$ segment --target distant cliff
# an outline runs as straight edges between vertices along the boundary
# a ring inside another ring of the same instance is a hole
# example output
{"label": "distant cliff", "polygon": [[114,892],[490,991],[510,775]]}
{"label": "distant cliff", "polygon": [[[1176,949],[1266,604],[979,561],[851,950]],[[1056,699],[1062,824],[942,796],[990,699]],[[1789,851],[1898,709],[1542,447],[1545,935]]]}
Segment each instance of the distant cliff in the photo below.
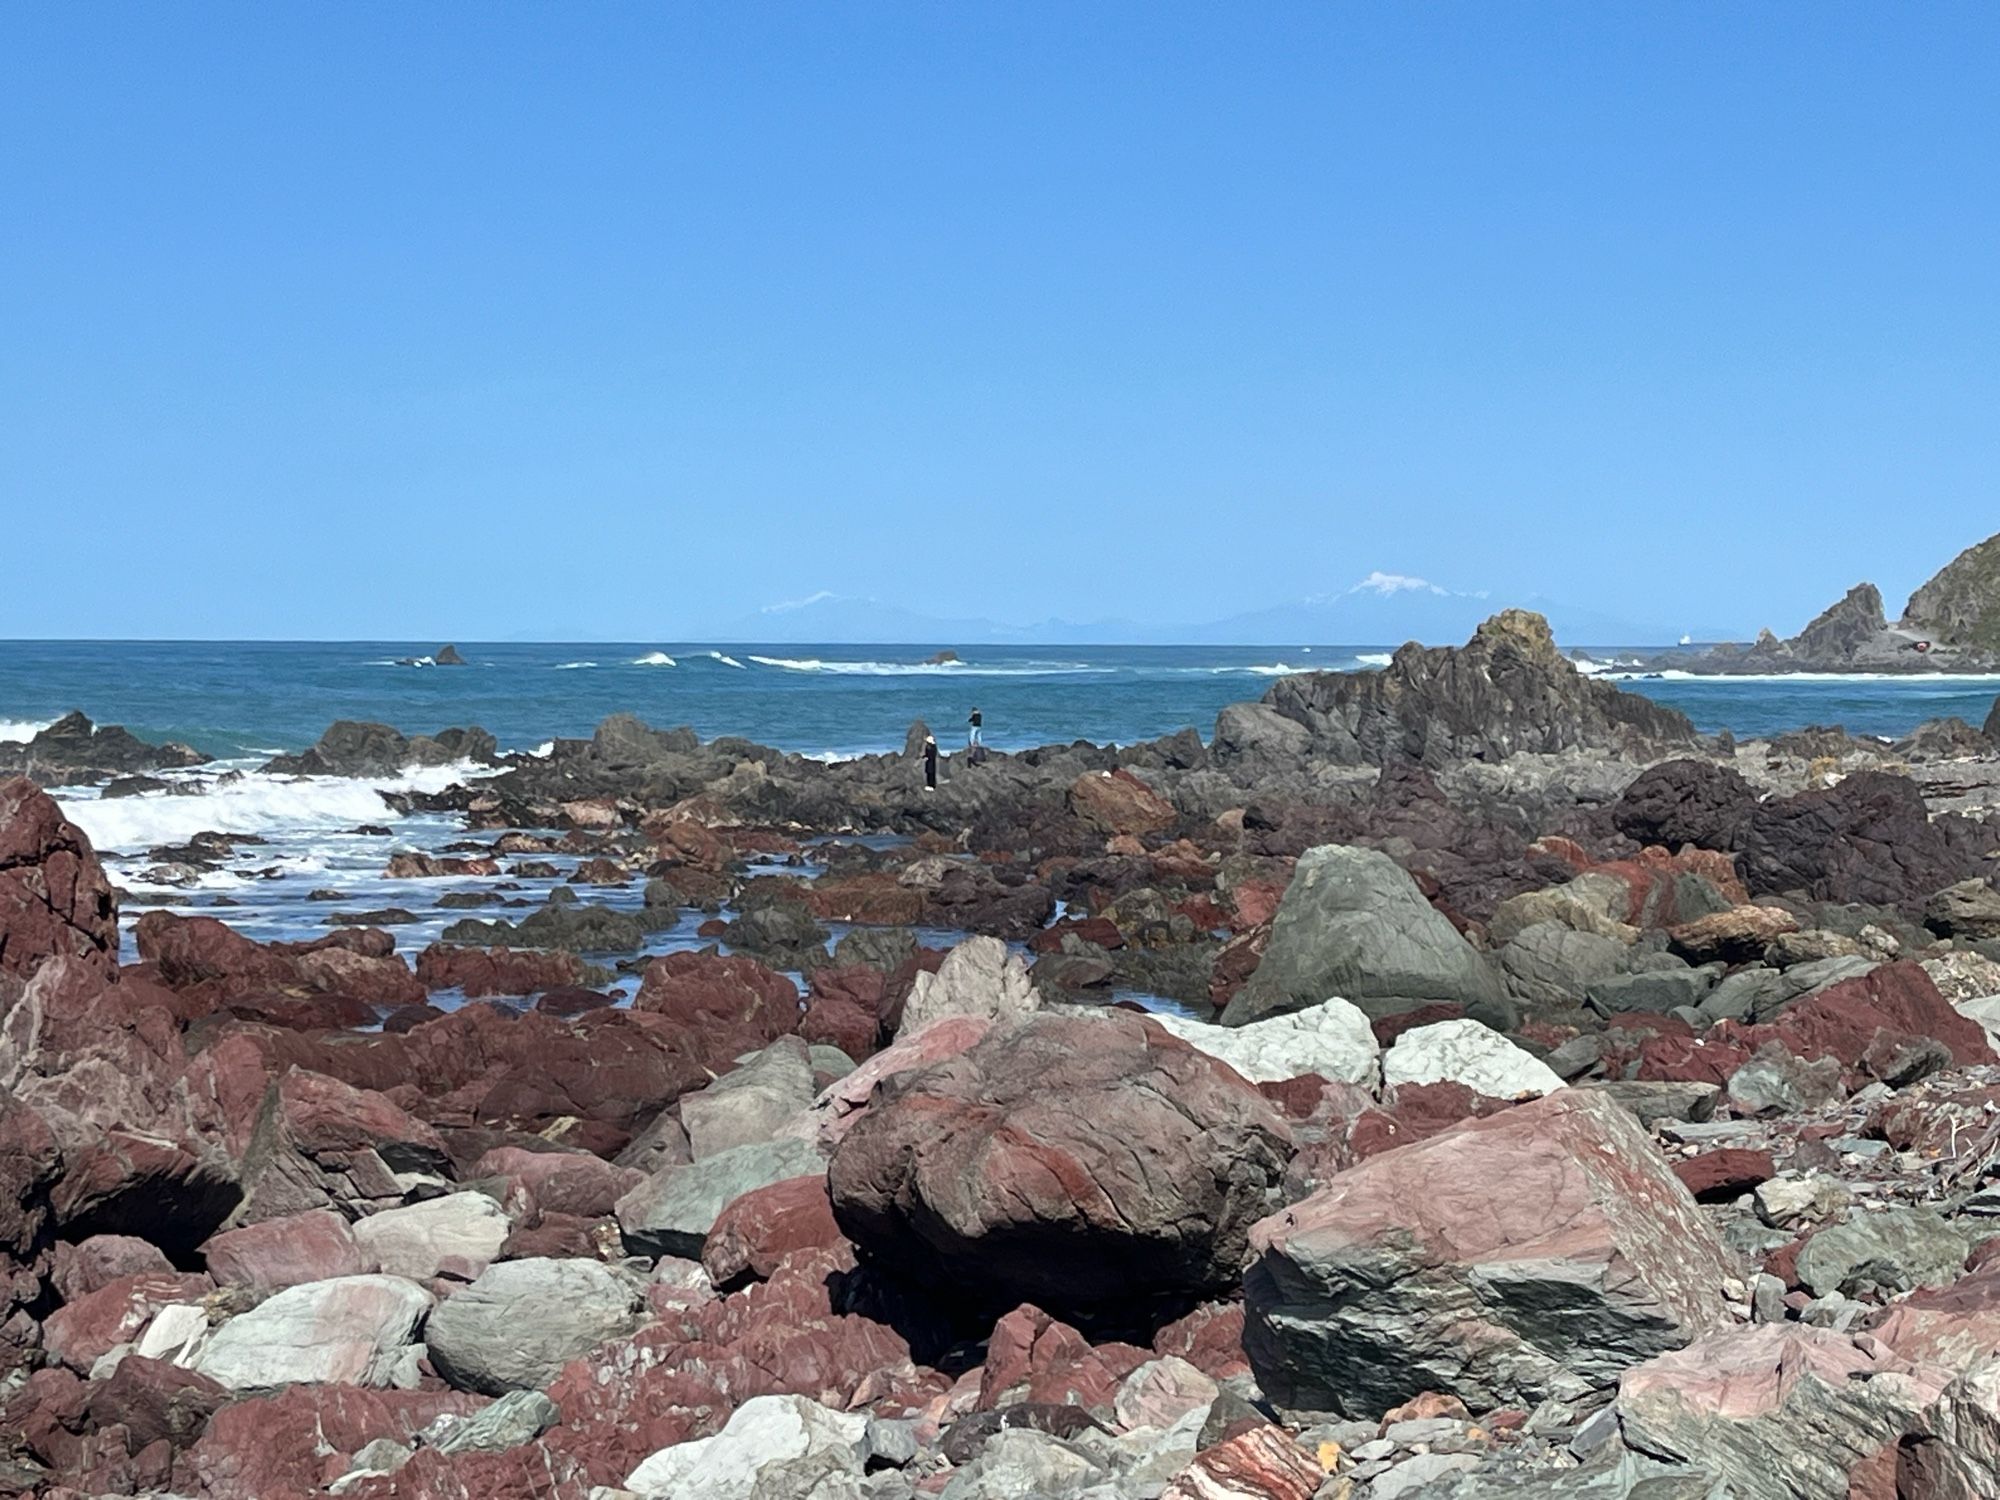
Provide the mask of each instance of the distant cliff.
{"label": "distant cliff", "polygon": [[1750,645],[1727,643],[1701,653],[1673,653],[1654,658],[1650,665],[1707,673],[1989,671],[2000,665],[2000,534],[1966,550],[1913,594],[1899,622],[1887,621],[1880,591],[1871,583],[1858,584],[1793,637],[1783,640],[1767,629]]}

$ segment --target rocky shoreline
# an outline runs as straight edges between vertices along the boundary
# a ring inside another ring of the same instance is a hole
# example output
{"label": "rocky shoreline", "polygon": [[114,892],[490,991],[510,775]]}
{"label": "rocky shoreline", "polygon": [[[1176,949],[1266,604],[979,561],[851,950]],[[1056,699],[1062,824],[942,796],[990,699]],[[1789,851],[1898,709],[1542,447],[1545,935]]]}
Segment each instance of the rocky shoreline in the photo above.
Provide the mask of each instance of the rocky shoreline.
{"label": "rocky shoreline", "polygon": [[[1824,729],[1741,745],[1570,667],[1537,617],[1508,611],[1458,649],[1404,648],[1381,673],[1289,676],[1200,735],[954,758],[927,793],[916,749],[832,764],[620,717],[538,756],[505,756],[477,729],[411,739],[382,725],[340,725],[269,775],[368,776],[471,762],[482,774],[384,807],[456,818],[463,837],[389,862],[416,911],[329,906],[323,938],[259,943],[213,916],[133,909],[83,835],[36,783],[159,796],[200,757],[76,721],[1,754],[0,919],[0,1289],[0,1491],[68,1497],[654,1500],[1320,1498],[1972,1496],[2000,1492],[2000,819],[2000,743],[1958,720],[1930,723],[1894,747]],[[149,855],[222,865],[245,856],[220,835]],[[692,921],[712,947],[652,955],[652,935]],[[452,925],[406,958],[395,931],[444,911]]]}

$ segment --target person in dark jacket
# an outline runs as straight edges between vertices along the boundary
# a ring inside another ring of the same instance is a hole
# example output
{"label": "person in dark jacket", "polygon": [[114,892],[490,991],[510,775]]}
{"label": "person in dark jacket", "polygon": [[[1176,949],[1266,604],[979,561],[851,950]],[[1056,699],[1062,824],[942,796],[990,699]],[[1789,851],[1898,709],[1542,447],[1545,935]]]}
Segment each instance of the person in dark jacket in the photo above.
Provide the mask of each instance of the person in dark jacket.
{"label": "person in dark jacket", "polygon": [[924,787],[926,792],[935,791],[937,784],[938,748],[934,737],[926,736],[923,749]]}
{"label": "person in dark jacket", "polygon": [[968,721],[968,750],[977,750],[982,744],[983,717],[980,709],[975,706],[971,711]]}

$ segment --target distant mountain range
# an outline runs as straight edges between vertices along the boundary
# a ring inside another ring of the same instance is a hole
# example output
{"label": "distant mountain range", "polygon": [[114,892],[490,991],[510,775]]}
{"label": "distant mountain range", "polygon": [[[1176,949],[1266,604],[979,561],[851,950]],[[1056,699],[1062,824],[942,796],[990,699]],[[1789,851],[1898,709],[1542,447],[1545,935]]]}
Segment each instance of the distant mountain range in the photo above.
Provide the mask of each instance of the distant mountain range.
{"label": "distant mountain range", "polygon": [[878,599],[823,593],[694,632],[691,638],[782,643],[1006,644],[1395,645],[1412,639],[1428,644],[1457,644],[1467,639],[1481,620],[1512,604],[1547,616],[1559,642],[1567,646],[1666,646],[1689,634],[1704,642],[1728,638],[1730,631],[1684,623],[1675,627],[1528,595],[1515,598],[1450,591],[1421,579],[1378,573],[1343,591],[1268,606],[1215,620],[1163,625],[1108,619],[1085,621],[1057,618],[1020,626],[988,619],[936,617]]}

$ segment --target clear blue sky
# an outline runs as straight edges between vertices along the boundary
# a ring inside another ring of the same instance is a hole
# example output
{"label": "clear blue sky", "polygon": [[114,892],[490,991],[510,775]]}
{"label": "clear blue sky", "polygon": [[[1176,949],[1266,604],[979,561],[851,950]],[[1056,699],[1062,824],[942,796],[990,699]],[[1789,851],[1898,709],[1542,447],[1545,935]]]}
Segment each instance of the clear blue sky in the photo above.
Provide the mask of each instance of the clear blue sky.
{"label": "clear blue sky", "polygon": [[1881,582],[1892,606],[1956,550],[2000,527],[2000,7],[1982,6],[1059,3],[0,5],[0,635],[673,638],[826,589],[940,615],[1200,620],[1344,587],[1375,570],[1644,616],[1790,630],[1860,577]]}

